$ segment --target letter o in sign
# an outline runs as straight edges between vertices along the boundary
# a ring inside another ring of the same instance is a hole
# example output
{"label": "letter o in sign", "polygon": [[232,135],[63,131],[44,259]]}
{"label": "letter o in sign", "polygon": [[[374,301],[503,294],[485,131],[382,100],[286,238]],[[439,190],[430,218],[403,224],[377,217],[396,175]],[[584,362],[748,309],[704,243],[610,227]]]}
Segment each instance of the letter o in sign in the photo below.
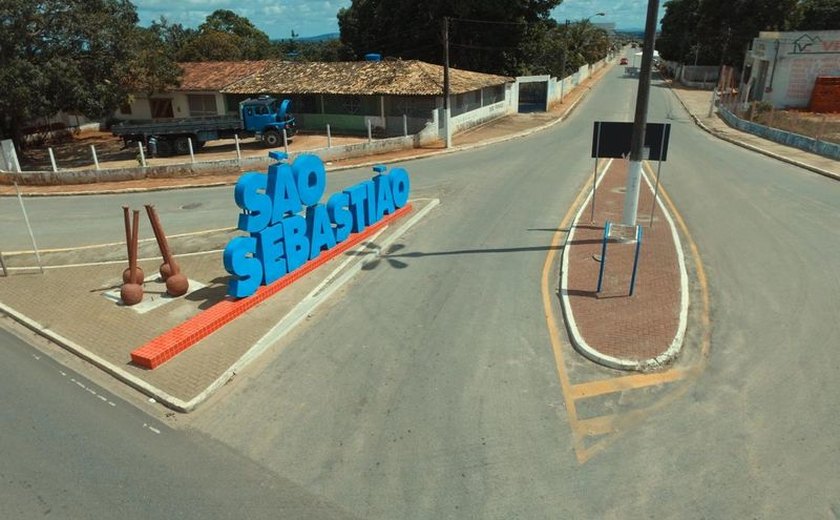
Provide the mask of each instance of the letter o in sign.
{"label": "letter o in sign", "polygon": [[301,202],[305,206],[310,206],[318,203],[325,191],[326,185],[326,174],[324,164],[320,158],[311,154],[305,154],[299,156],[294,162],[292,166],[296,185]]}

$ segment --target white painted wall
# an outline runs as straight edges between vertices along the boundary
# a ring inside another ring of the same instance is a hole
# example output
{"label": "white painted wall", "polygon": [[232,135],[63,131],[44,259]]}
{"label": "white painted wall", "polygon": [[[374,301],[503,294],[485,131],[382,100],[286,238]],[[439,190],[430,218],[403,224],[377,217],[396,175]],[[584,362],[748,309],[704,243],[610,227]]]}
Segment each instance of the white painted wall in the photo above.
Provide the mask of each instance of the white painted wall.
{"label": "white painted wall", "polygon": [[790,107],[806,107],[809,103],[815,81],[818,76],[840,76],[840,31],[804,31],[802,32],[762,32],[753,41],[751,50],[747,53],[747,60],[753,62],[753,75],[757,74],[762,61],[767,63],[767,78],[761,98],[779,108]]}

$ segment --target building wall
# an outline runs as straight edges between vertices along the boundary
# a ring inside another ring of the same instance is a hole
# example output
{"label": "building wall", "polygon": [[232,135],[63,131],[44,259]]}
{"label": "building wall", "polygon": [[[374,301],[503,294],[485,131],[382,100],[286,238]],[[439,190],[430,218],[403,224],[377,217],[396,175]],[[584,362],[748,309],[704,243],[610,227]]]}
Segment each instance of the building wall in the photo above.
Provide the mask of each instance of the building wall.
{"label": "building wall", "polygon": [[746,62],[751,65],[750,78],[750,98],[769,102],[778,108],[792,107],[799,108],[807,107],[817,76],[840,76],[840,31],[805,31],[803,32],[762,32],[753,41],[751,50],[748,52]]}
{"label": "building wall", "polygon": [[[121,120],[149,120],[153,119],[150,99],[170,100],[172,107],[172,117],[175,119],[197,117],[190,113],[188,96],[192,94],[201,95],[212,95],[215,100],[216,115],[223,115],[227,114],[224,96],[218,92],[205,91],[203,92],[174,92],[155,94],[150,97],[144,94],[137,94],[130,105],[130,113],[123,112],[120,108],[114,114],[115,118]],[[231,112],[235,113],[238,109],[235,105]]]}

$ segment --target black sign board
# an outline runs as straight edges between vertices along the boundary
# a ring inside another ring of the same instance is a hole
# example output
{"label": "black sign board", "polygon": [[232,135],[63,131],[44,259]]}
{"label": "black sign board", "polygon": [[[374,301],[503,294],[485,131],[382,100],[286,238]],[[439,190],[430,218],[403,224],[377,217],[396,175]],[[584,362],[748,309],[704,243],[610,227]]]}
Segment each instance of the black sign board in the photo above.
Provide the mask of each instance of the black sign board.
{"label": "black sign board", "polygon": [[[596,158],[622,158],[630,155],[633,122],[607,122],[595,121],[593,130],[591,157]],[[645,141],[644,146],[650,151],[644,159],[666,161],[670,132],[670,124],[654,123],[647,123],[645,133]]]}

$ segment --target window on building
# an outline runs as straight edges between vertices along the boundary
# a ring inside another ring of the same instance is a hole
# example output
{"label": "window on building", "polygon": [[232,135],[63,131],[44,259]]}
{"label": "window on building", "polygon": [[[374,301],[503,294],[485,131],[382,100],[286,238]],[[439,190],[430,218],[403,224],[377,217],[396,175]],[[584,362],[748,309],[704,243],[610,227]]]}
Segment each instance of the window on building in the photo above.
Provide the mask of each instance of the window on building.
{"label": "window on building", "polygon": [[214,116],[218,115],[215,95],[211,94],[192,94],[188,96],[188,104],[190,116],[195,117],[199,117]]}
{"label": "window on building", "polygon": [[149,100],[152,118],[156,119],[163,118],[173,118],[174,116],[172,105],[172,100],[167,98],[157,98]]}

